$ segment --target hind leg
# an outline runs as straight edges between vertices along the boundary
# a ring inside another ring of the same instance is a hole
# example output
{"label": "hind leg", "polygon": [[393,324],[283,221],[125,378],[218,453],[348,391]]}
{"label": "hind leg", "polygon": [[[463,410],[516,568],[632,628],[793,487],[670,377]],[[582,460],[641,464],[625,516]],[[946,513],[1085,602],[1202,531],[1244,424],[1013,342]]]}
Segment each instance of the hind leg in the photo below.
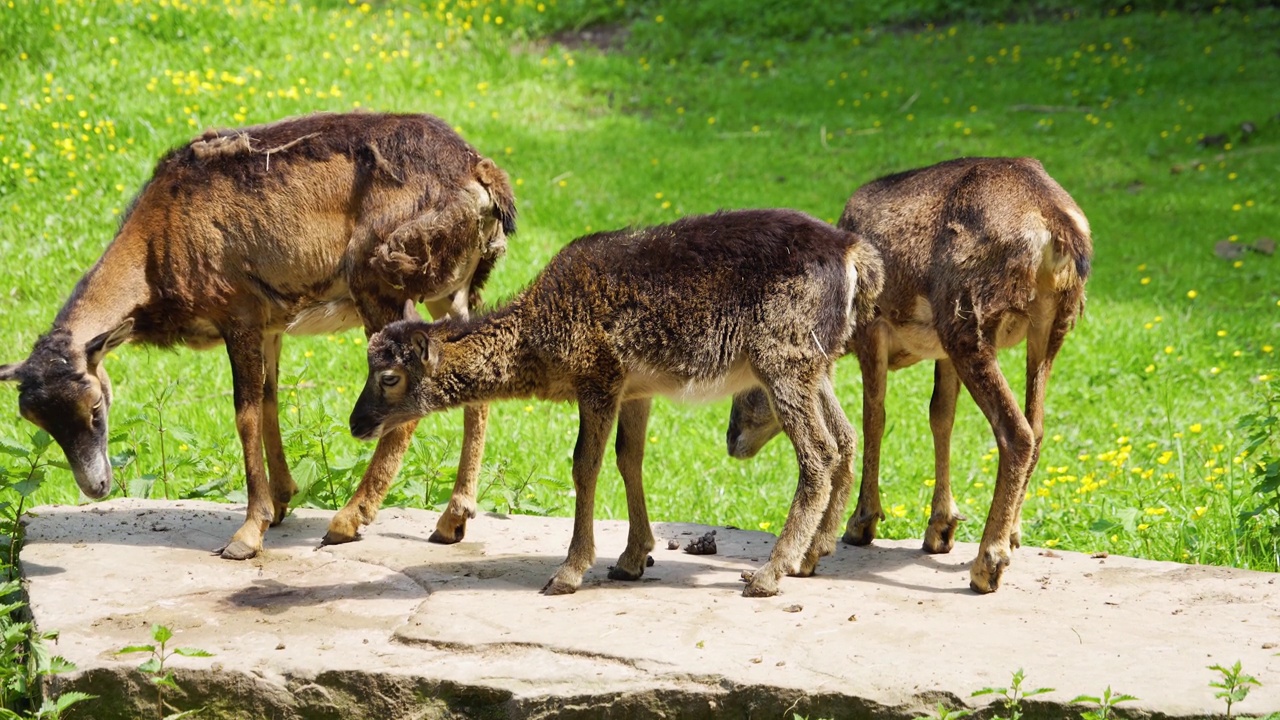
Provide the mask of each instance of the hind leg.
{"label": "hind leg", "polygon": [[277,525],[285,518],[290,501],[298,489],[292,477],[284,451],[279,419],[278,388],[278,366],[282,348],[282,335],[273,333],[264,339],[264,374],[262,416],[262,435],[265,446],[273,508],[273,518],[271,525]]}
{"label": "hind leg", "polygon": [[844,413],[835,394],[831,378],[823,382],[821,397],[822,416],[827,429],[835,440],[838,455],[832,476],[829,500],[816,534],[796,576],[809,576],[815,573],[820,558],[831,554],[835,550],[836,538],[851,490],[854,458],[856,445],[856,433]]}
{"label": "hind leg", "polygon": [[931,513],[923,544],[924,551],[930,553],[948,553],[953,547],[958,524],[966,519],[960,514],[953,497],[950,479],[950,444],[960,383],[953,364],[947,358],[935,362],[934,388],[930,406],[930,424],[934,442],[935,466],[935,485],[932,500]]}
{"label": "hind leg", "polygon": [[821,385],[827,373],[822,371],[807,379],[792,377],[764,378],[766,388],[770,394],[780,423],[794,445],[800,472],[799,481],[786,521],[768,561],[756,572],[743,574],[748,581],[743,595],[757,597],[777,595],[779,579],[784,575],[800,573],[831,499],[831,478],[839,453],[836,442],[827,429],[822,410]]}
{"label": "hind leg", "polygon": [[878,321],[861,339],[858,355],[863,381],[863,412],[862,416],[863,442],[862,474],[857,506],[848,520],[842,542],[853,545],[868,545],[874,540],[879,522],[885,518],[881,503],[879,484],[879,465],[885,421],[884,405],[888,367],[887,347],[888,343],[887,328]]}
{"label": "hind leg", "polygon": [[645,437],[651,405],[650,397],[624,402],[620,408],[615,445],[618,468],[623,479],[626,492],[629,526],[627,546],[615,565],[609,570],[608,578],[616,580],[637,580],[642,576],[655,543],[648,517],[642,482],[642,468],[645,445]]}

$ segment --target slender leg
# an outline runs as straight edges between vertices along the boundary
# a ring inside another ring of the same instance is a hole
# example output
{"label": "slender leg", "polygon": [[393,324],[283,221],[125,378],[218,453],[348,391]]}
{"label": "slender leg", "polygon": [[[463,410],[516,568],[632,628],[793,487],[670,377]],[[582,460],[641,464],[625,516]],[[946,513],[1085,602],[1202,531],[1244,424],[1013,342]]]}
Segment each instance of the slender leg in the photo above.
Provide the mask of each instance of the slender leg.
{"label": "slender leg", "polygon": [[795,448],[800,474],[796,492],[785,523],[769,560],[756,572],[743,574],[748,581],[743,594],[752,598],[777,595],[779,581],[784,574],[798,574],[801,570],[805,555],[813,544],[825,511],[831,501],[831,475],[839,454],[836,442],[824,423],[819,389],[826,372],[806,383],[789,378],[766,378],[765,382],[780,422]]}
{"label": "slender leg", "polygon": [[378,440],[372,457],[359,485],[346,505],[334,515],[321,545],[341,544],[358,539],[360,528],[374,521],[389,488],[399,470],[403,456],[411,440],[413,432],[418,423],[414,420],[389,431]]}
{"label": "slender leg", "polygon": [[[357,488],[345,506],[335,514],[322,541],[324,545],[347,543],[358,539],[360,528],[374,521],[386,495],[400,468],[404,456],[418,422],[412,421],[390,431],[379,439],[373,455]],[[385,306],[370,302],[360,308],[367,335],[401,317],[402,307]],[[471,467],[478,470],[478,454],[473,466],[467,465],[469,444],[464,438],[464,452],[459,471],[461,483],[464,468]],[[463,413],[466,421],[477,421],[482,429],[487,415],[477,415],[469,409]],[[470,475],[472,504],[470,513],[474,516],[475,472]],[[481,434],[479,447],[483,447],[483,432]],[[461,539],[460,533],[453,542]]]}
{"label": "slender leg", "polygon": [[607,441],[617,410],[617,399],[596,396],[584,397],[580,393],[579,400],[580,427],[573,460],[573,477],[576,495],[573,533],[567,558],[540,591],[547,595],[572,594],[580,587],[582,576],[595,560],[593,525],[595,489]]}
{"label": "slender leg", "polygon": [[623,479],[626,492],[629,526],[627,546],[614,567],[609,570],[608,578],[616,580],[637,580],[642,576],[655,541],[648,518],[642,481],[642,470],[647,424],[651,406],[651,398],[644,398],[626,401],[620,407],[615,446],[617,459],[617,466]]}
{"label": "slender leg", "polygon": [[[1074,319],[1074,312],[1062,313],[1060,308],[1064,307],[1058,294],[1048,293],[1042,290],[1040,296],[1048,307],[1033,307],[1032,321],[1027,334],[1027,364],[1025,414],[1034,438],[1033,452],[1019,498],[1019,512],[1011,540],[1013,547],[1019,547],[1021,543],[1020,512],[1021,504],[1025,499],[1030,478],[1038,463],[1044,432],[1044,407],[1045,393],[1053,362]],[[1078,299],[1074,294],[1069,299],[1071,308],[1077,307]]]}
{"label": "slender leg", "polygon": [[864,449],[862,463],[862,473],[858,503],[846,526],[843,542],[853,545],[868,545],[874,540],[878,523],[885,517],[881,504],[879,485],[879,462],[885,422],[884,405],[888,367],[887,348],[888,344],[887,329],[881,322],[868,329],[859,349],[858,357],[863,379],[863,414],[862,421]]}
{"label": "slender leg", "polygon": [[824,421],[836,444],[838,455],[832,475],[830,497],[817,532],[796,576],[809,576],[814,574],[820,558],[830,554],[834,551],[836,538],[851,490],[856,443],[856,433],[844,413],[835,394],[832,382],[830,377],[822,383],[821,406]]}
{"label": "slender leg", "polygon": [[1011,560],[1012,537],[1017,521],[1034,447],[1034,437],[1030,426],[997,364],[993,342],[995,328],[990,326],[982,337],[972,334],[978,347],[962,348],[946,348],[953,361],[958,375],[990,423],[996,438],[999,454],[999,466],[993,500],[988,515],[977,557],[971,566],[970,587],[977,592],[988,593],[998,589],[1002,573]]}
{"label": "slender leg", "polygon": [[278,367],[282,346],[282,336],[276,332],[266,337],[263,345],[264,375],[262,409],[262,434],[265,447],[273,507],[273,526],[278,524],[284,519],[291,499],[298,489],[292,478],[283,447],[279,418],[278,391]]}
{"label": "slender leg", "polygon": [[923,544],[924,551],[930,553],[949,553],[954,546],[955,532],[959,523],[965,519],[960,513],[953,497],[950,475],[950,444],[960,383],[953,364],[949,359],[942,359],[935,362],[934,388],[930,406],[930,423],[934,444],[935,466],[935,482],[930,517]]}
{"label": "slender leg", "polygon": [[[433,543],[450,544],[461,541],[465,537],[466,522],[476,516],[477,508],[476,500],[478,481],[486,438],[488,405],[477,405],[464,407],[464,428],[460,459],[454,487],[448,504],[438,520],[436,528],[428,540]],[[426,304],[434,320],[446,315],[465,319],[469,316],[468,293],[462,290],[449,301]]]}
{"label": "slender leg", "polygon": [[236,326],[223,334],[232,368],[237,431],[243,446],[248,502],[245,522],[233,535],[227,545],[217,551],[224,559],[242,560],[252,558],[261,551],[264,534],[274,518],[272,496],[263,461],[263,449],[261,429],[264,385],[263,337],[260,327]]}

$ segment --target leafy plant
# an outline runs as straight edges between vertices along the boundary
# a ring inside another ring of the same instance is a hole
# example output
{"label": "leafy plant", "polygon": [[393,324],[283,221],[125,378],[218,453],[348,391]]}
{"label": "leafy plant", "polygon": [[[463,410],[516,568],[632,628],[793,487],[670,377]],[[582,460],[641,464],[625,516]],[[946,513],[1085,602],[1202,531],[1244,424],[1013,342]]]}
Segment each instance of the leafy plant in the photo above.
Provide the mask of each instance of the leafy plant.
{"label": "leafy plant", "polygon": [[83,693],[67,693],[55,698],[45,698],[32,714],[25,714],[39,695],[38,678],[74,669],[74,665],[60,656],[50,655],[45,642],[56,639],[57,633],[52,631],[36,632],[31,622],[20,619],[20,614],[25,605],[16,571],[17,556],[22,540],[21,520],[30,498],[39,488],[51,463],[44,458],[52,443],[52,438],[42,430],[31,435],[29,444],[25,445],[6,439],[0,439],[0,452],[15,458],[16,467],[0,468],[0,541],[5,545],[0,560],[0,720],[23,718],[56,719],[70,706],[93,697]]}
{"label": "leafy plant", "polygon": [[1114,717],[1113,713],[1115,706],[1123,702],[1133,701],[1139,698],[1125,694],[1115,694],[1109,685],[1100,696],[1093,696],[1081,695],[1071,700],[1070,703],[1089,703],[1097,705],[1097,709],[1089,710],[1081,713],[1081,719],[1086,720],[1108,720]]}
{"label": "leafy plant", "polygon": [[201,712],[203,708],[181,711],[165,701],[165,691],[181,692],[172,672],[166,669],[166,662],[174,656],[193,657],[211,657],[212,653],[197,648],[181,647],[170,649],[166,645],[173,636],[171,630],[164,625],[154,624],[151,631],[154,644],[134,645],[121,648],[115,654],[150,653],[151,657],[137,668],[146,675],[157,690],[156,700],[157,716],[166,720],[178,720],[189,717]]}
{"label": "leafy plant", "polygon": [[1032,690],[1024,690],[1021,685],[1025,679],[1024,671],[1020,668],[1012,674],[1011,685],[1006,688],[984,688],[973,693],[971,697],[976,697],[988,695],[998,695],[1005,710],[1009,712],[1007,719],[997,715],[997,720],[1019,720],[1022,716],[1021,702],[1027,698],[1047,693],[1053,692],[1053,688],[1039,688]]}
{"label": "leafy plant", "polygon": [[1237,661],[1230,669],[1217,664],[1208,667],[1221,675],[1221,680],[1214,682],[1209,685],[1220,690],[1213,695],[1226,703],[1226,718],[1231,718],[1233,705],[1244,700],[1248,695],[1252,686],[1261,686],[1260,682],[1252,676],[1243,673],[1241,662]]}
{"label": "leafy plant", "polygon": [[950,709],[940,702],[936,707],[934,714],[916,717],[912,720],[957,720],[972,715],[974,711],[965,709]]}
{"label": "leafy plant", "polygon": [[1253,482],[1253,491],[1257,497],[1256,505],[1239,514],[1241,536],[1250,537],[1253,531],[1260,531],[1274,539],[1280,539],[1280,377],[1272,380],[1265,386],[1260,411],[1241,416],[1236,428],[1246,433],[1246,441],[1242,453],[1247,459]]}

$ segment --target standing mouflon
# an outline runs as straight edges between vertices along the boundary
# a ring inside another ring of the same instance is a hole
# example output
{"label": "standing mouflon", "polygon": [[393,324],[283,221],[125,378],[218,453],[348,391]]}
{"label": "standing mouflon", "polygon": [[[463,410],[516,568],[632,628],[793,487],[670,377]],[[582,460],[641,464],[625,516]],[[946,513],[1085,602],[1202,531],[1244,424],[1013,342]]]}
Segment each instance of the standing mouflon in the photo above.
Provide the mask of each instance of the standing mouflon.
{"label": "standing mouflon", "polygon": [[745,596],[775,595],[782,574],[812,575],[820,557],[832,551],[850,486],[856,436],[835,397],[831,380],[832,365],[851,335],[856,318],[866,315],[880,287],[882,270],[877,254],[856,236],[796,211],[748,210],[685,218],[669,225],[596,234],[577,239],[558,253],[528,288],[507,305],[479,318],[421,322],[408,306],[406,320],[389,325],[371,338],[368,350],[369,378],[350,418],[353,436],[374,439],[432,411],[502,399],[535,397],[579,403],[580,427],[574,453],[575,521],[568,557],[542,590],[547,594],[574,593],[595,557],[593,534],[594,492],[609,432],[617,418],[617,461],[626,489],[630,527],[626,548],[609,577],[624,580],[639,579],[654,541],[646,513],[641,477],[645,433],[652,395],[692,400],[709,399],[762,385],[795,447],[801,474],[794,501],[769,562],[748,578]]}
{"label": "standing mouflon", "polygon": [[[880,444],[885,426],[884,402],[886,373],[928,359],[935,360],[935,383],[929,414],[935,449],[935,486],[924,550],[934,553],[950,552],[960,519],[950,486],[950,440],[959,388],[962,382],[992,425],[1000,456],[996,485],[978,556],[971,568],[971,588],[980,593],[996,591],[1012,550],[1020,544],[1020,508],[1043,438],[1044,394],[1052,363],[1081,310],[1093,250],[1089,226],[1081,209],[1036,160],[1029,158],[964,158],[881,178],[858,189],[849,201],[838,225],[863,236],[883,258],[885,280],[875,316],[860,322],[849,346],[858,356],[863,376],[863,473],[857,508],[849,520],[843,541],[860,546],[872,542],[882,513],[879,489]],[[750,390],[735,397],[726,439],[730,455],[749,458],[781,429],[765,396]],[[1025,413],[1015,398],[996,361],[996,351],[1022,342],[1027,341]]]}
{"label": "standing mouflon", "polygon": [[[251,127],[210,132],[166,154],[126,213],[114,240],[83,278],[25,362],[0,366],[0,380],[18,381],[20,414],[52,435],[64,451],[79,488],[92,499],[105,496],[111,488],[107,419],[113,393],[103,361],[111,350],[128,340],[154,345],[202,348],[225,344],[232,369],[237,430],[243,447],[248,494],[247,519],[219,552],[227,559],[246,559],[260,552],[267,527],[282,521],[296,488],[284,455],[278,417],[277,372],[283,334],[327,333],[362,325],[370,333],[399,318],[406,299],[425,302],[432,315],[466,317],[516,224],[514,199],[506,174],[433,115],[320,114]],[[413,423],[380,440],[361,483],[348,504],[333,517],[325,542],[353,541],[361,525],[373,521],[410,440]],[[466,411],[462,457],[453,496],[432,538],[440,543],[461,540],[467,518],[474,516],[475,483],[483,450],[487,410],[479,405]]]}

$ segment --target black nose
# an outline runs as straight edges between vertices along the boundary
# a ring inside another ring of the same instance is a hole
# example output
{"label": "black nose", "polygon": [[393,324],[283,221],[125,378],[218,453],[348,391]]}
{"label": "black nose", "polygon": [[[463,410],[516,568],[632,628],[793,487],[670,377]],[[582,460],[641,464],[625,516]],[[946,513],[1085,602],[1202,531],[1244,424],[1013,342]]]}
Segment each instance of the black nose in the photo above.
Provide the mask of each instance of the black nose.
{"label": "black nose", "polygon": [[379,424],[370,418],[362,416],[358,417],[354,415],[350,419],[349,424],[350,432],[356,439],[365,440],[370,440],[374,438]]}

